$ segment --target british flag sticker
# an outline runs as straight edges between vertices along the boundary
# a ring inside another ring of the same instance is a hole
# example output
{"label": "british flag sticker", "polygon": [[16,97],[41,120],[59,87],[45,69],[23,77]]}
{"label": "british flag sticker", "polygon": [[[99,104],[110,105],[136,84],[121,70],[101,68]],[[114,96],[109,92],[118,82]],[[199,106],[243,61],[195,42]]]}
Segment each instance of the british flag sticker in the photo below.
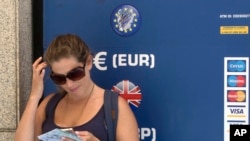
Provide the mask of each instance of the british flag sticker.
{"label": "british flag sticker", "polygon": [[133,83],[128,80],[124,80],[118,83],[114,86],[112,87],[112,91],[116,92],[128,102],[130,106],[133,111],[137,109],[139,106],[141,102],[142,98],[141,90],[140,90],[139,86],[137,86]]}

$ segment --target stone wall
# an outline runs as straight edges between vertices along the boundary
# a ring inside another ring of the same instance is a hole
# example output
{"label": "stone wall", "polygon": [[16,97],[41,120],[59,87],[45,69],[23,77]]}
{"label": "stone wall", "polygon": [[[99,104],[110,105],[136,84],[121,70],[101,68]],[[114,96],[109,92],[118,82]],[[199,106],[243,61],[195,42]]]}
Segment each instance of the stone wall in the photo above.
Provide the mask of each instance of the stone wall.
{"label": "stone wall", "polygon": [[31,75],[32,53],[32,24],[31,20],[32,16],[31,0],[24,0],[20,1],[16,0],[0,0],[0,79],[0,119],[0,141],[12,141],[14,136],[16,127],[17,127],[20,116],[25,105],[26,100],[29,93],[30,86],[31,82]]}

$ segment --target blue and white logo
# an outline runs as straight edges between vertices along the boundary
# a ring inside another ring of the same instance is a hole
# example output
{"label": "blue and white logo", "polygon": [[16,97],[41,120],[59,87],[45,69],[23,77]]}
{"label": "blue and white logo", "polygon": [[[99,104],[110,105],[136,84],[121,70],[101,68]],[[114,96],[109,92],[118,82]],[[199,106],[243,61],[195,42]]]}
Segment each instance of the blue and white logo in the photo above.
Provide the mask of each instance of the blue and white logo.
{"label": "blue and white logo", "polygon": [[115,32],[121,36],[130,36],[137,32],[139,30],[141,22],[141,18],[139,13],[137,9],[134,7],[130,5],[123,5],[116,7],[111,16],[111,25]]}
{"label": "blue and white logo", "polygon": [[246,72],[246,61],[244,60],[228,60],[228,72]]}

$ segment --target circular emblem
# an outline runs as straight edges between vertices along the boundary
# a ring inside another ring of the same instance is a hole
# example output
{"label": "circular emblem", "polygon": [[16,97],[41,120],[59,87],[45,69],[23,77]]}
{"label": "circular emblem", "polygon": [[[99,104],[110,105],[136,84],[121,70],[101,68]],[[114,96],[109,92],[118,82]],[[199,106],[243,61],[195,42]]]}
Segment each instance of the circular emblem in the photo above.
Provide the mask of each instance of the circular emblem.
{"label": "circular emblem", "polygon": [[111,16],[111,25],[114,30],[118,35],[123,36],[130,36],[137,32],[139,30],[141,22],[140,15],[137,9],[134,7],[130,5],[121,5],[114,9],[114,10]]}

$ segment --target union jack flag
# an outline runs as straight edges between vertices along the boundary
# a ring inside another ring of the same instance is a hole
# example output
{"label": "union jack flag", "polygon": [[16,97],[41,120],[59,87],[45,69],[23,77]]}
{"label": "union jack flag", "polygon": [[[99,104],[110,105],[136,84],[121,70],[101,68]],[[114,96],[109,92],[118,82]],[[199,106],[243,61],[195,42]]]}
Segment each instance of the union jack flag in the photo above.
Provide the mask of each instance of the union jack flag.
{"label": "union jack flag", "polygon": [[125,99],[129,104],[132,109],[138,108],[140,104],[142,98],[142,94],[139,92],[141,91],[139,87],[140,86],[135,86],[133,83],[128,80],[124,80],[118,83],[114,86],[112,87],[112,91],[119,93],[119,95]]}

